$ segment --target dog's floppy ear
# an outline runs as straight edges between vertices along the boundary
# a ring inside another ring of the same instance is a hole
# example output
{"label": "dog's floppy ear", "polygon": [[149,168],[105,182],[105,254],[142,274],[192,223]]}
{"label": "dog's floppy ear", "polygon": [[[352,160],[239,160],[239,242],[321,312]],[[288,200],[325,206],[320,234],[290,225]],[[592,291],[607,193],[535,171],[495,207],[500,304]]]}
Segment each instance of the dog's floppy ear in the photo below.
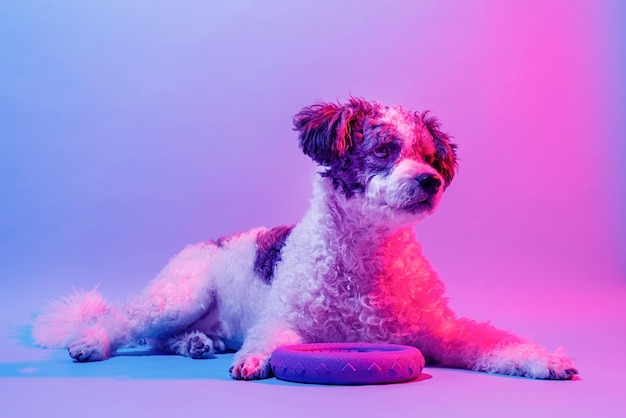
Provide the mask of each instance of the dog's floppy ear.
{"label": "dog's floppy ear", "polygon": [[449,185],[453,178],[458,168],[456,152],[457,145],[452,143],[449,135],[443,133],[440,129],[440,125],[436,117],[430,116],[428,111],[421,114],[421,118],[433,138],[435,147],[435,153],[434,160],[431,165],[443,178],[445,182],[445,188]]}
{"label": "dog's floppy ear", "polygon": [[366,101],[358,99],[353,99],[346,105],[331,103],[319,103],[303,108],[293,119],[294,129],[299,132],[299,143],[304,153],[321,165],[331,165],[344,155],[352,146],[355,141],[355,123],[363,116],[369,105]]}

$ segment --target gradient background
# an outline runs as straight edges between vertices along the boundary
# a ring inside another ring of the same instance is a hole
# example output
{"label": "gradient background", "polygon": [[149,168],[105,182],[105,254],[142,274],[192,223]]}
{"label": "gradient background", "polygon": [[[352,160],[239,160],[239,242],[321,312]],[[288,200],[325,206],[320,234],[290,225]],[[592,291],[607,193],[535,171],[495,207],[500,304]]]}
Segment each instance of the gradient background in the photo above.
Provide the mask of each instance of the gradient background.
{"label": "gradient background", "polygon": [[[316,101],[332,101],[354,95],[416,110],[431,109],[459,145],[460,168],[437,213],[417,228],[426,253],[447,283],[455,310],[532,337],[552,348],[564,344],[582,371],[575,395],[564,393],[563,401],[590,393],[588,406],[625,404],[611,393],[626,343],[626,60],[626,1],[527,1],[278,1],[48,1],[11,0],[0,3],[0,262],[2,323],[10,327],[26,324],[45,301],[76,288],[96,286],[115,301],[137,291],[184,245],[261,225],[272,226],[297,222],[308,206],[313,163],[299,151],[290,120],[300,108]],[[0,351],[5,365],[46,355],[21,343],[6,344]],[[462,379],[480,379],[486,386],[518,381],[433,369],[429,374]],[[16,378],[0,366],[0,385],[15,388],[44,385],[39,379]],[[541,397],[545,390],[533,389],[538,403],[562,412],[564,405]],[[51,374],[62,379],[73,377],[74,369]],[[595,381],[604,384],[590,389],[582,385]]]}

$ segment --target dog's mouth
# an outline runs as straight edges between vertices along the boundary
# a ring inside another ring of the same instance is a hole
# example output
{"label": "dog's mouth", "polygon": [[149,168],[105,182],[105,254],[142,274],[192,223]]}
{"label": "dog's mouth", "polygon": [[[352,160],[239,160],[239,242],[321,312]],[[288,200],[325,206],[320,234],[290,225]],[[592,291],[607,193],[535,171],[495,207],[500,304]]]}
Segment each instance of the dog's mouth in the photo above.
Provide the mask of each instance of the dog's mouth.
{"label": "dog's mouth", "polygon": [[419,198],[419,197],[406,204],[402,205],[400,208],[405,211],[409,212],[413,214],[417,214],[430,211],[434,208],[434,195],[427,195],[429,196]]}

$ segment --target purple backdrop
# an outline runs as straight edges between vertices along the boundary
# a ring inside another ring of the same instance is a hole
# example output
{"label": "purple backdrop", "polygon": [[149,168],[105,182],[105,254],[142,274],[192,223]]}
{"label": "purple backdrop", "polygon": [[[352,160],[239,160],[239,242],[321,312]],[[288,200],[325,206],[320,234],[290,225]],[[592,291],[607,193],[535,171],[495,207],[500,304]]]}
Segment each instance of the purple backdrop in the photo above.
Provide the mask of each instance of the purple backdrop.
{"label": "purple backdrop", "polygon": [[461,168],[437,215],[418,228],[427,252],[448,282],[485,286],[538,279],[559,286],[611,283],[624,278],[625,196],[625,104],[624,7],[622,2],[550,1],[523,5],[497,1],[367,2],[287,2],[104,2],[97,4],[73,1],[54,4],[26,1],[3,5],[1,150],[1,279],[14,291],[45,284],[58,294],[73,285],[89,287],[101,280],[109,291],[137,289],[185,244],[261,225],[271,226],[296,221],[307,207],[312,165],[298,150],[290,119],[301,106],[320,100],[344,99],[351,94],[419,110],[432,109],[459,144]]}

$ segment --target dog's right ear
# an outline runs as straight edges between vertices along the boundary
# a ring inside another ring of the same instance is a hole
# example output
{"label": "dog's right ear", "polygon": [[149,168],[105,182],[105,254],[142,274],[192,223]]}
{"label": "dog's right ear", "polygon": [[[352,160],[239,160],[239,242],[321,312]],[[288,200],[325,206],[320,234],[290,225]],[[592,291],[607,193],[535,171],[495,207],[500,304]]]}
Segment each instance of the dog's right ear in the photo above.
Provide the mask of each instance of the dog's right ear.
{"label": "dog's right ear", "polygon": [[344,155],[353,144],[353,124],[360,114],[352,102],[346,105],[341,105],[333,103],[319,103],[303,108],[293,119],[294,129],[299,132],[299,144],[304,153],[321,165],[331,165]]}

